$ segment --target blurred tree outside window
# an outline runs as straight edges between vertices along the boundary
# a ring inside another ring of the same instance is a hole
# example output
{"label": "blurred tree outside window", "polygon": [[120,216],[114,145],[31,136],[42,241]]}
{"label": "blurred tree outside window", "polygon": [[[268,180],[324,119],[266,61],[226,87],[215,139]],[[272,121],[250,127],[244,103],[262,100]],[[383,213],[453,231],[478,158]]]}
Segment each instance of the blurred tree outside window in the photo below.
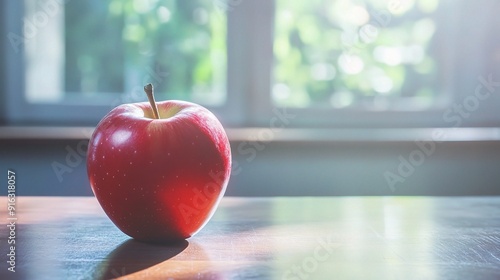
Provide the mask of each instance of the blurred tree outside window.
{"label": "blurred tree outside window", "polygon": [[[111,100],[115,103],[145,101],[142,85],[151,81],[155,87],[157,99],[179,99],[193,101],[206,105],[219,106],[224,104],[226,97],[226,18],[218,12],[210,0],[183,1],[165,0],[86,0],[84,1],[67,1],[58,12],[49,17],[47,26],[41,29],[35,40],[28,41],[26,48],[27,63],[26,68],[27,101],[37,103],[58,102],[62,100],[84,102],[104,102],[101,100]],[[38,11],[43,10],[46,1],[25,0],[26,18],[33,18]]]}
{"label": "blurred tree outside window", "polygon": [[272,90],[272,99],[275,105],[293,107],[328,107],[337,109],[355,107],[359,107],[369,110],[401,109],[406,110],[424,109],[430,107],[443,97],[439,74],[441,70],[437,61],[438,54],[433,46],[438,19],[436,11],[440,2],[435,0],[408,0],[402,1],[370,0],[325,0],[293,1],[277,0],[274,48],[275,59],[274,76],[275,81]]}

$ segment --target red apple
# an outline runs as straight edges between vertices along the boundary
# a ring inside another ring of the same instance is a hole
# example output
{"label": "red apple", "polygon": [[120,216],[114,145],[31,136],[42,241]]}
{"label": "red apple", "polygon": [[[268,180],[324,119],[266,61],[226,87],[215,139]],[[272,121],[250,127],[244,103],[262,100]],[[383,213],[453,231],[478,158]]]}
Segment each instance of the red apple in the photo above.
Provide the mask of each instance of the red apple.
{"label": "red apple", "polygon": [[107,114],[99,123],[90,139],[88,151],[87,169],[92,189],[103,210],[117,227],[126,234],[139,240],[154,242],[165,242],[181,240],[191,237],[206,224],[215,211],[224,193],[230,176],[231,164],[231,154],[229,142],[222,125],[210,111],[199,105],[181,101],[166,101],[157,103],[159,118],[155,118],[156,105],[152,100],[151,105],[146,102],[120,105]]}

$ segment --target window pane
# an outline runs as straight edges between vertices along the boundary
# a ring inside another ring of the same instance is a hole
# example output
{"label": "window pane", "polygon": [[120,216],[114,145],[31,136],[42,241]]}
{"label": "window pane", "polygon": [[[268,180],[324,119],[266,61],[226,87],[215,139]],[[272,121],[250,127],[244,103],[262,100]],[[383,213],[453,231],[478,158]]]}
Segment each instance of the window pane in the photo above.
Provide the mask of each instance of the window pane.
{"label": "window pane", "polygon": [[[105,1],[99,0],[69,1],[65,4],[57,7],[47,7],[62,1],[39,1],[25,0],[26,19],[33,19],[36,36],[26,42],[26,96],[28,101],[36,103],[75,102],[79,104],[111,102],[116,104],[146,100],[142,88],[145,83],[154,83],[157,99],[176,99],[189,100],[207,105],[223,105],[226,98],[225,82],[226,78],[226,16],[211,0],[182,1],[140,0],[115,0]],[[44,24],[36,24],[42,20]]]}
{"label": "window pane", "polygon": [[396,1],[374,0],[327,0],[293,1],[277,0],[274,48],[275,61],[272,99],[275,105],[294,107],[359,108],[371,110],[419,110],[442,104],[447,101],[446,86],[442,79],[443,63],[439,59],[438,43],[436,34],[441,25],[437,13],[442,3],[436,0],[418,0]]}

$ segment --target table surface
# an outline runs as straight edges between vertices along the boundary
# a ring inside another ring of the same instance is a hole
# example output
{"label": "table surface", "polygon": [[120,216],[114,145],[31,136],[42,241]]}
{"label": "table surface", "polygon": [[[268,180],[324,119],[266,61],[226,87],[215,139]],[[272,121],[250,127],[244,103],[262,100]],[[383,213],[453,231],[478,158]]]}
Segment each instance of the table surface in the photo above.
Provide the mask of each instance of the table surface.
{"label": "table surface", "polygon": [[[6,262],[8,228],[4,225],[0,228],[1,244],[0,279],[103,279],[123,277],[127,279],[355,279],[500,279],[500,197],[311,197],[241,198],[225,197],[212,219],[197,235],[178,245],[151,245],[134,241],[117,229],[104,214],[94,197],[18,197],[16,204],[16,273],[8,272]],[[1,197],[0,218],[3,224],[7,224],[6,197]]]}

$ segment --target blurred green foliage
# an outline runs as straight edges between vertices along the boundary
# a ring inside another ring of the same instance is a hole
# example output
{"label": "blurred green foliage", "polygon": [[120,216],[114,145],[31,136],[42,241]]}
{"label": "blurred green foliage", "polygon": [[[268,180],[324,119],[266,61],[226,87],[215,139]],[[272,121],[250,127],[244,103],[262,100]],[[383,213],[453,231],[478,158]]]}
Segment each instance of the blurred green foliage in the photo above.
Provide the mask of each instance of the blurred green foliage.
{"label": "blurred green foliage", "polygon": [[431,44],[436,27],[435,20],[439,0],[415,0],[395,1],[373,0],[325,0],[293,1],[277,0],[274,49],[275,58],[274,77],[275,83],[272,90],[272,99],[276,105],[298,107],[306,107],[313,106],[342,108],[355,106],[370,107],[384,102],[385,109],[406,97],[410,104],[431,105],[439,94],[437,77],[438,65],[431,49]]}
{"label": "blurred green foliage", "polygon": [[[438,76],[439,64],[431,47],[436,29],[438,0],[326,0],[292,1],[277,0],[276,8],[274,49],[275,65],[271,99],[278,106],[340,108],[358,106],[366,108],[382,105],[379,109],[384,109],[403,100],[411,106],[432,105],[440,94]],[[214,105],[222,105],[226,97],[226,18],[223,7],[219,7],[220,0],[199,0],[193,1],[171,0],[88,0],[68,2],[65,7],[65,70],[66,92],[94,96],[120,93],[125,101],[145,100],[141,90],[143,84],[150,82],[154,84],[158,99],[179,99]]]}
{"label": "blurred green foliage", "polygon": [[66,91],[75,94],[100,95],[118,93],[142,100],[146,97],[135,92],[147,82],[153,82],[158,99],[172,99],[193,100],[203,103],[220,104],[224,102],[225,95],[226,57],[226,18],[224,12],[216,7],[211,0],[184,1],[180,0],[86,0],[84,1],[69,1],[65,6],[65,38],[66,42],[65,87]]}

